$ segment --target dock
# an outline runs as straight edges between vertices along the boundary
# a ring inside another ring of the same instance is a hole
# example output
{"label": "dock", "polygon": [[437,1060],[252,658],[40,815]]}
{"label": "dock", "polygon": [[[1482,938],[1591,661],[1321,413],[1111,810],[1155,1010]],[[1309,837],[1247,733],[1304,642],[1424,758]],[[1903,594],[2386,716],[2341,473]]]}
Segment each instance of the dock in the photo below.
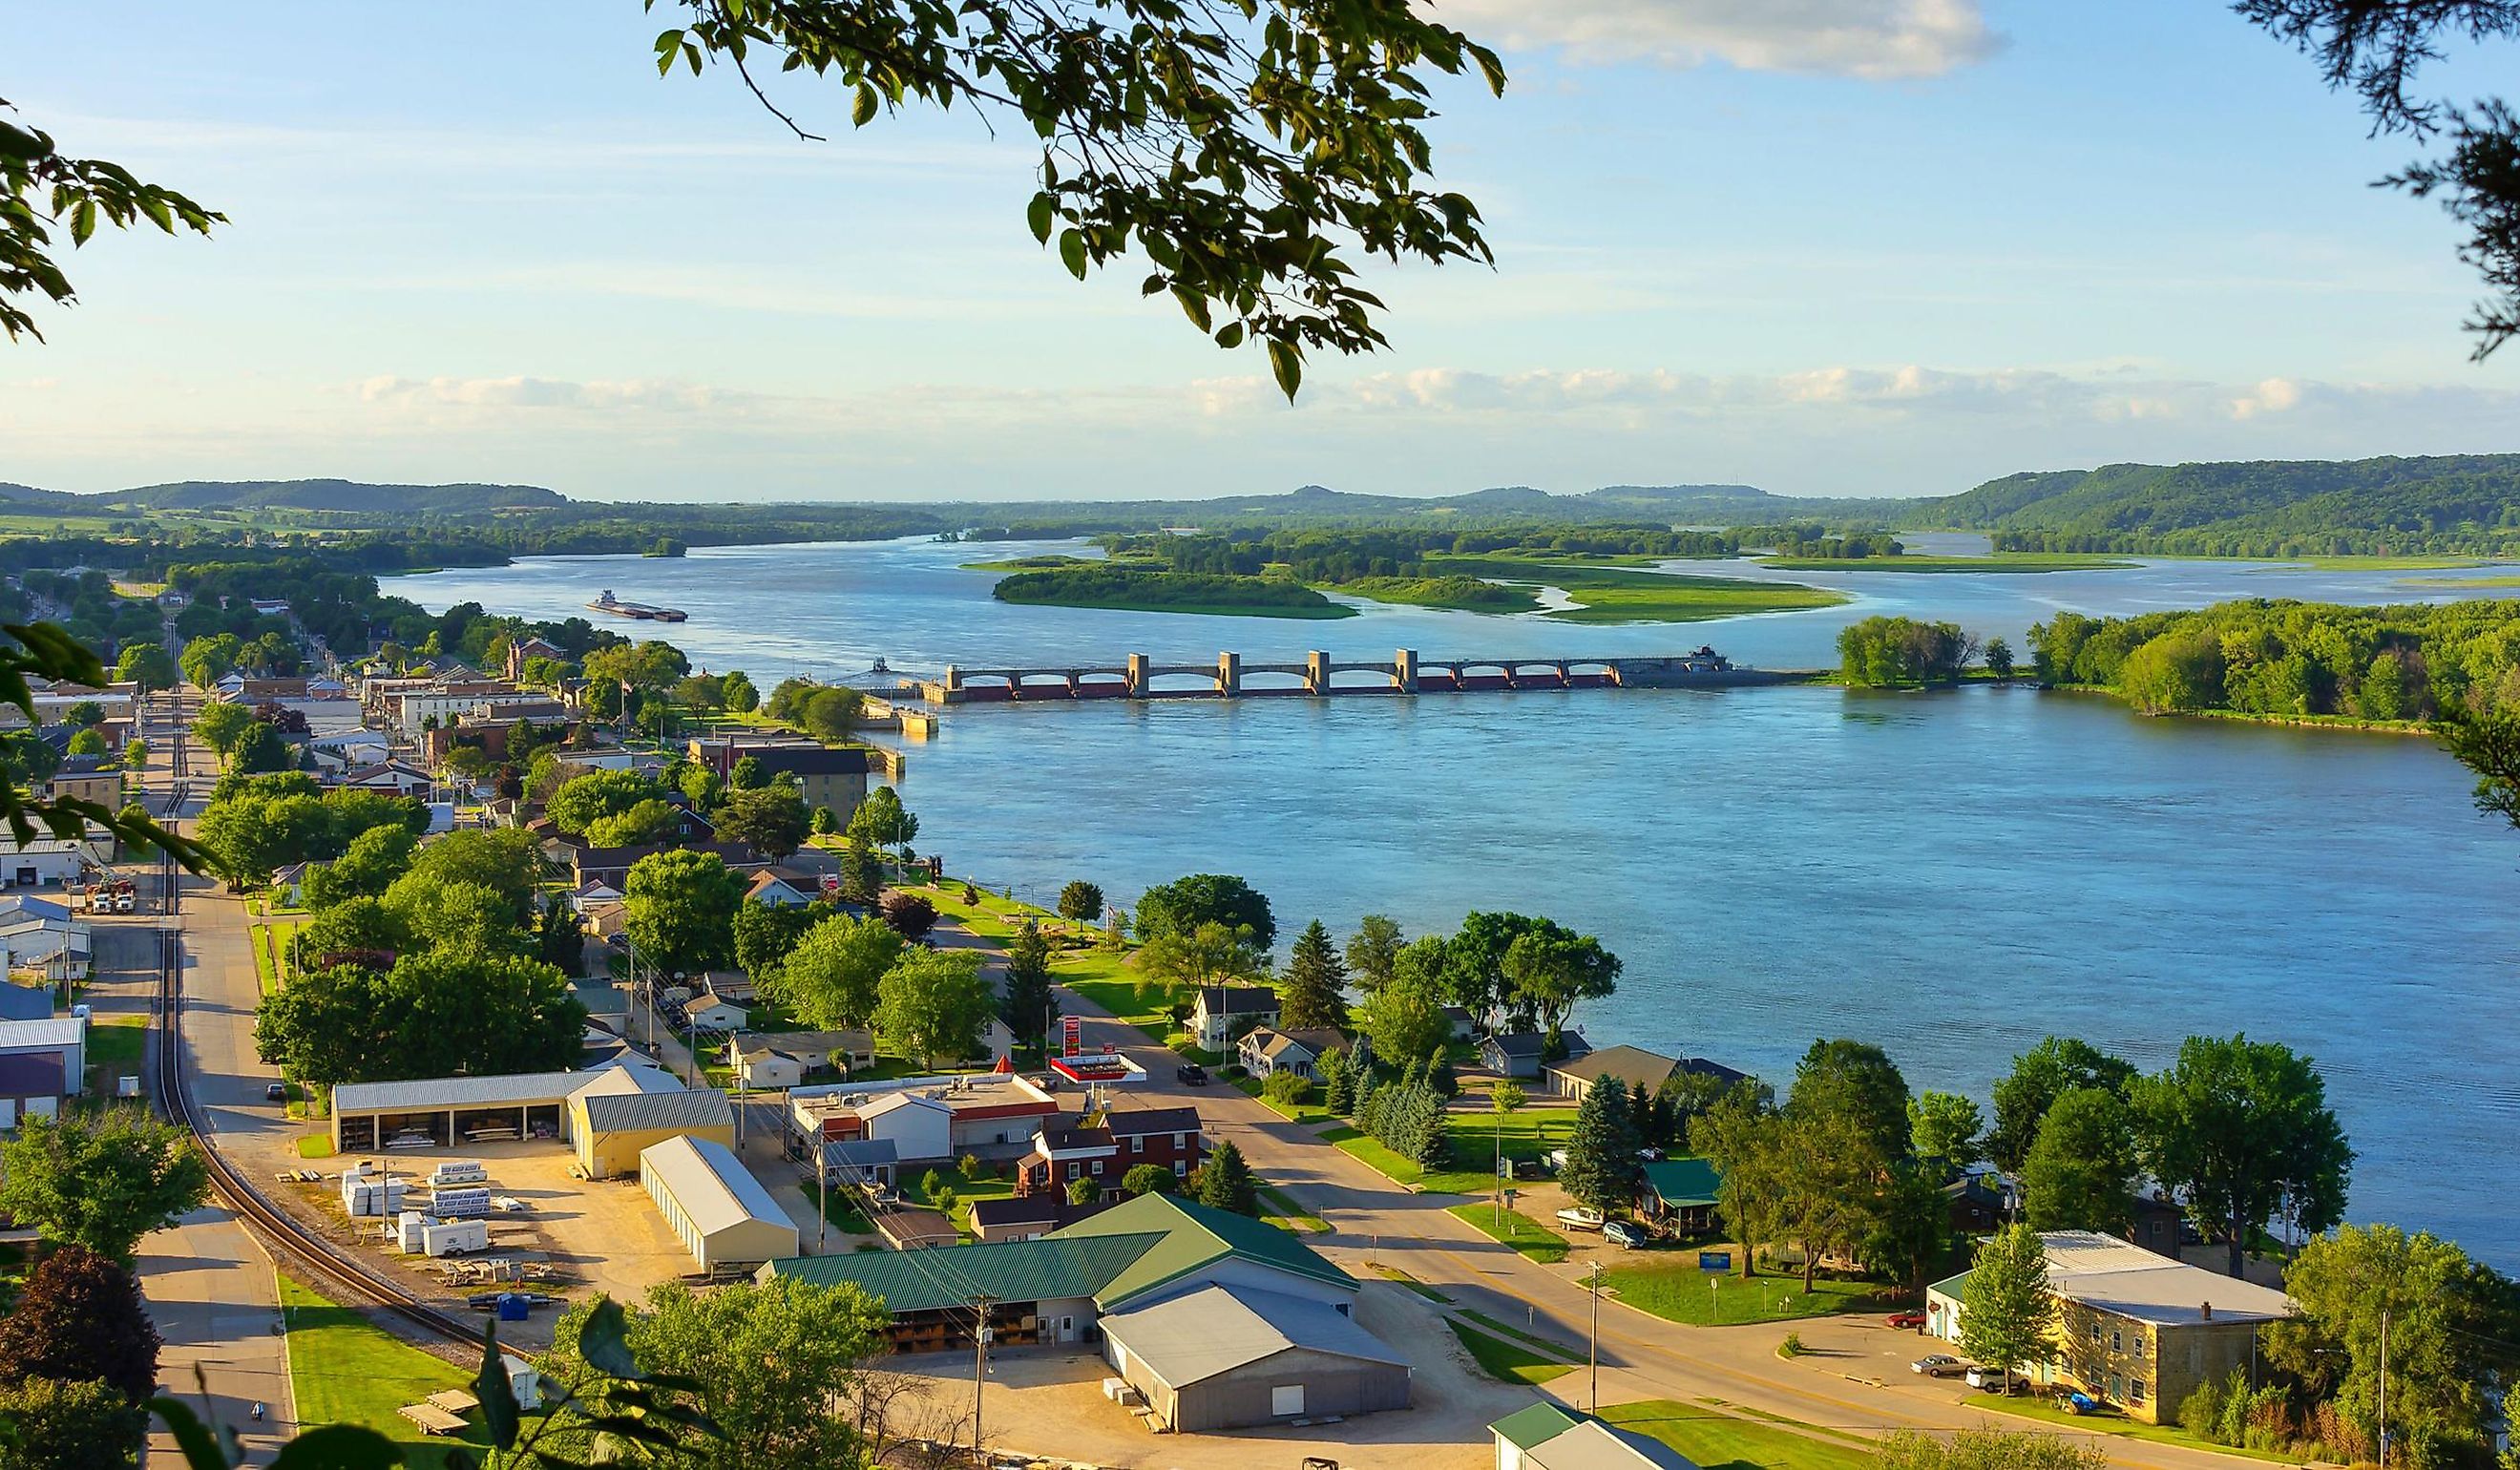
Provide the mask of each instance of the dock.
{"label": "dock", "polygon": [[1222,651],[1213,664],[1159,664],[1140,652],[1111,663],[1069,667],[948,668],[937,678],[907,683],[930,706],[1114,698],[1130,700],[1275,696],[1405,695],[1543,690],[1721,688],[1804,683],[1822,676],[1820,670],[1759,670],[1734,665],[1710,648],[1675,655],[1516,658],[1467,657],[1425,658],[1404,647],[1388,662],[1338,659],[1316,649],[1298,663],[1246,663],[1238,652]]}

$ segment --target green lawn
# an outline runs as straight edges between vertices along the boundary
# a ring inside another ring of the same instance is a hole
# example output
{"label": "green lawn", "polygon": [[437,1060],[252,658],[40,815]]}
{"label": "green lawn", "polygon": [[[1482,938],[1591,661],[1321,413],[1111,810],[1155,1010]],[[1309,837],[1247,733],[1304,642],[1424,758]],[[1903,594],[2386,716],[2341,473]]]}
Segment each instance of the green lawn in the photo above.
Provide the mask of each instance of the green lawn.
{"label": "green lawn", "polygon": [[[1493,1115],[1454,1113],[1446,1117],[1454,1163],[1478,1166],[1428,1171],[1403,1158],[1383,1144],[1344,1125],[1323,1131],[1321,1136],[1402,1184],[1418,1186],[1421,1191],[1483,1195],[1493,1188],[1497,1177],[1492,1166],[1500,1131]],[[1530,1109],[1504,1120],[1503,1146],[1508,1158],[1528,1159],[1562,1145],[1573,1128],[1573,1109]]]}
{"label": "green lawn", "polygon": [[1331,1227],[1317,1216],[1310,1214],[1276,1186],[1264,1183],[1258,1186],[1263,1206],[1263,1219],[1296,1233],[1325,1233]]}
{"label": "green lawn", "polygon": [[1833,605],[1850,600],[1844,594],[1804,585],[1613,568],[1573,562],[1516,560],[1475,557],[1452,557],[1431,563],[1447,573],[1458,572],[1519,584],[1558,586],[1583,606],[1546,613],[1551,620],[1575,623],[1684,622],[1769,611],[1796,610]]}
{"label": "green lawn", "polygon": [[2062,571],[2129,568],[2138,563],[2110,556],[2056,553],[2003,553],[1981,557],[1911,555],[1839,558],[1777,557],[1763,558],[1763,564],[1774,569],[1793,571],[1883,571],[1924,573],[2041,573]]}
{"label": "green lawn", "polygon": [[296,1142],[296,1148],[300,1158],[317,1159],[331,1157],[335,1151],[330,1134],[312,1134],[299,1136]]}
{"label": "green lawn", "polygon": [[443,1465],[446,1449],[457,1443],[486,1447],[487,1435],[476,1425],[458,1438],[428,1437],[396,1410],[442,1389],[468,1389],[472,1375],[384,1332],[354,1311],[338,1305],[284,1275],[279,1287],[289,1334],[289,1360],[298,1420],[307,1424],[345,1422],[373,1428],[403,1448],[407,1463],[425,1468]]}
{"label": "green lawn", "polygon": [[1526,1329],[1510,1325],[1474,1309],[1462,1309],[1462,1315],[1494,1334],[1520,1342],[1541,1351],[1544,1355],[1572,1359],[1583,1356],[1585,1350],[1553,1341]]}
{"label": "green lawn", "polygon": [[1494,1202],[1451,1206],[1450,1213],[1539,1264],[1554,1264],[1565,1260],[1571,1245],[1564,1236],[1513,1209],[1501,1210]]}
{"label": "green lawn", "polygon": [[1603,1281],[1624,1303],[1674,1321],[1699,1326],[1786,1320],[1872,1309],[1880,1288],[1874,1283],[1821,1277],[1810,1294],[1804,1292],[1798,1276],[1716,1274],[1698,1271],[1694,1249],[1642,1255],[1606,1270]]}
{"label": "green lawn", "polygon": [[[1298,1105],[1284,1103],[1266,1095],[1259,1080],[1244,1077],[1232,1080],[1229,1085],[1247,1095],[1261,1101],[1274,1112],[1291,1121],[1308,1124],[1329,1121],[1333,1115],[1317,1100]],[[1316,1099],[1321,1095],[1317,1086],[1312,1091]]]}
{"label": "green lawn", "polygon": [[1873,1454],[1852,1444],[1815,1439],[1777,1425],[1734,1416],[1713,1408],[1658,1400],[1605,1407],[1598,1414],[1604,1420],[1661,1442],[1706,1470],[1874,1470],[1878,1462]]}
{"label": "green lawn", "polygon": [[2051,1401],[2033,1394],[2016,1397],[1973,1393],[1963,1401],[1967,1405],[2091,1433],[2162,1444],[2286,1464],[2302,1463],[2301,1458],[2270,1451],[2231,1447],[2209,1441],[2177,1427],[2145,1424],[2116,1412],[2089,1415],[2072,1415],[2054,1406]]}
{"label": "green lawn", "polygon": [[1537,1386],[1574,1370],[1574,1365],[1544,1357],[1521,1344],[1491,1336],[1449,1317],[1447,1323],[1459,1341],[1490,1377],[1502,1381]]}
{"label": "green lawn", "polygon": [[[966,1179],[957,1169],[936,1170],[942,1177],[942,1186],[954,1193],[955,1203],[949,1218],[958,1229],[968,1236],[971,1234],[970,1204],[976,1199],[1009,1197],[1014,1192],[1014,1183],[1011,1179],[989,1176],[976,1180]],[[902,1186],[904,1197],[922,1205],[934,1205],[925,1187],[923,1172],[919,1178],[904,1180]]]}
{"label": "green lawn", "polygon": [[97,1084],[93,1095],[109,1097],[115,1095],[114,1078],[141,1072],[148,1017],[140,1013],[118,1014],[92,1015],[86,1049],[86,1063]]}

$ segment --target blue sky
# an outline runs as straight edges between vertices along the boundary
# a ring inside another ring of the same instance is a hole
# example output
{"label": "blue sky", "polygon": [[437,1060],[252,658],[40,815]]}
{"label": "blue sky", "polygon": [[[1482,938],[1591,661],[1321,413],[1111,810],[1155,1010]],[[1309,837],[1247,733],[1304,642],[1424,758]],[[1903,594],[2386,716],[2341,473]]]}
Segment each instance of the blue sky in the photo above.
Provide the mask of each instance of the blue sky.
{"label": "blue sky", "polygon": [[[1308,482],[1407,495],[1487,486],[1738,481],[1797,494],[1944,494],[2008,471],[2125,461],[2520,450],[2520,346],[2476,366],[2457,325],[2478,290],[2437,210],[2366,184],[2408,157],[2296,56],[2206,0],[1446,0],[1437,13],[1504,46],[1513,80],[1505,101],[1448,86],[1435,131],[1440,180],[1482,202],[1499,267],[1373,270],[1394,350],[1315,363],[1298,406],[1279,401],[1256,355],[1216,351],[1122,270],[1077,286],[1023,229],[1033,156],[966,116],[907,115],[849,132],[845,95],[800,82],[778,95],[832,143],[794,142],[724,73],[659,80],[648,49],[658,23],[629,4],[38,8],[17,19],[8,97],[68,149],[126,161],[231,215],[214,241],[106,237],[72,259],[80,305],[40,315],[51,343],[0,348],[0,478],[84,491],[181,477],[532,481],[592,498],[994,498],[1261,492]],[[2511,75],[2506,52],[2443,68],[2446,89],[2486,90]]]}

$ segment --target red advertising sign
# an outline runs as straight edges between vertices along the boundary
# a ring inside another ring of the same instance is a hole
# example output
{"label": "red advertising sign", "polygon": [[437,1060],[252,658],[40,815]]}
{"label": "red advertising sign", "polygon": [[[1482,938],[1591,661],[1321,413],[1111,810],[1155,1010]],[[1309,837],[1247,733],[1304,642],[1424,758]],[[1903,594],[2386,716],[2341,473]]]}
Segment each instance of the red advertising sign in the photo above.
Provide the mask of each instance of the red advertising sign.
{"label": "red advertising sign", "polygon": [[1062,1055],[1076,1055],[1081,1045],[1081,1019],[1075,1016],[1062,1017]]}

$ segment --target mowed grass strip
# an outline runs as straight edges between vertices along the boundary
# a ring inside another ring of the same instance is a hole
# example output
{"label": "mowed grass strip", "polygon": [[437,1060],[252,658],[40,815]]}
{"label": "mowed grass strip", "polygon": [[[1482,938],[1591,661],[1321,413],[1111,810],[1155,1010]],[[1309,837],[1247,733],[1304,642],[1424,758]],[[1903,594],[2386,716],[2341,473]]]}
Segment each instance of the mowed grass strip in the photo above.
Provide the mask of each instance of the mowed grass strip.
{"label": "mowed grass strip", "polygon": [[1665,1399],[1603,1407],[1598,1416],[1607,1422],[1649,1437],[1683,1454],[1704,1470],[1876,1470],[1878,1457],[1856,1446],[1812,1438],[1777,1423],[1760,1422]]}
{"label": "mowed grass strip", "polygon": [[1574,1365],[1546,1358],[1521,1345],[1472,1328],[1458,1319],[1446,1318],[1447,1325],[1483,1371],[1494,1380],[1537,1386],[1573,1371]]}
{"label": "mowed grass strip", "polygon": [[1603,1281],[1623,1303],[1673,1321],[1693,1325],[1721,1325],[1788,1320],[1865,1311],[1877,1305],[1874,1283],[1821,1277],[1807,1294],[1798,1276],[1767,1275],[1745,1278],[1732,1274],[1712,1274],[1698,1270],[1694,1249],[1644,1256],[1604,1271]]}
{"label": "mowed grass strip", "polygon": [[428,1394],[448,1389],[470,1390],[471,1374],[391,1336],[352,1309],[340,1306],[285,1275],[278,1281],[289,1337],[289,1359],[297,1417],[302,1424],[350,1423],[373,1429],[401,1448],[407,1464],[420,1467],[441,1467],[452,1445],[486,1447],[489,1439],[474,1415],[464,1435],[442,1438],[427,1435],[397,1411],[404,1405],[423,1402]]}
{"label": "mowed grass strip", "polygon": [[1545,613],[1550,620],[1574,623],[1685,622],[1760,612],[1798,610],[1827,606],[1850,601],[1846,594],[1799,584],[1626,569],[1577,563],[1452,557],[1434,564],[1447,573],[1460,572],[1516,584],[1559,586],[1583,606]]}
{"label": "mowed grass strip", "polygon": [[1567,1238],[1515,1210],[1501,1210],[1495,1203],[1473,1203],[1451,1207],[1450,1213],[1538,1264],[1555,1264],[1566,1259],[1571,1247]]}

